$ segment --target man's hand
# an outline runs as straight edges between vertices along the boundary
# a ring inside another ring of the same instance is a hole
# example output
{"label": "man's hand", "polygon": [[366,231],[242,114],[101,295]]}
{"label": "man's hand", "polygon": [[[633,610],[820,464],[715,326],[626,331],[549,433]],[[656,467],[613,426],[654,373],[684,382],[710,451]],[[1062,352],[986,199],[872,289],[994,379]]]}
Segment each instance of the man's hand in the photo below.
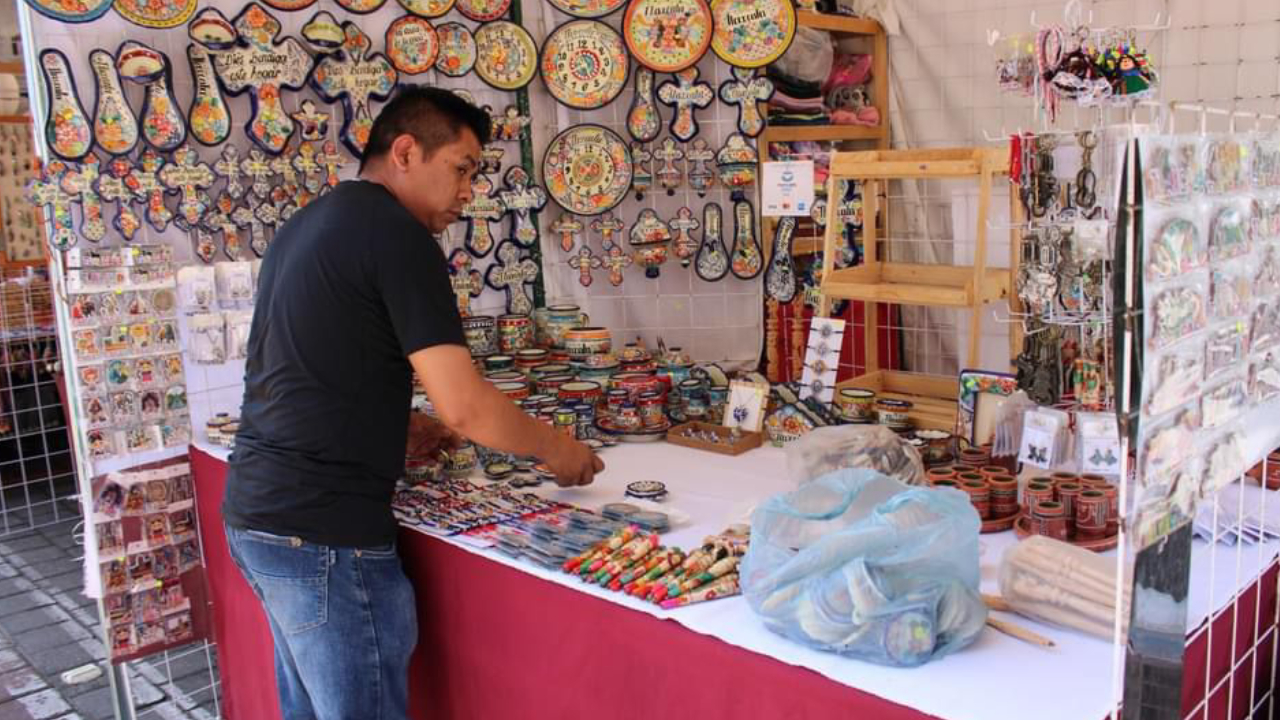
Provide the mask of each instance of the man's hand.
{"label": "man's hand", "polygon": [[449,451],[457,449],[463,442],[462,438],[433,417],[420,412],[411,412],[406,452],[406,456],[413,458],[434,457],[441,451]]}
{"label": "man's hand", "polygon": [[561,487],[583,486],[592,483],[595,474],[604,471],[604,464],[594,452],[585,445],[562,435],[558,435],[543,459],[549,468],[555,473],[557,485]]}

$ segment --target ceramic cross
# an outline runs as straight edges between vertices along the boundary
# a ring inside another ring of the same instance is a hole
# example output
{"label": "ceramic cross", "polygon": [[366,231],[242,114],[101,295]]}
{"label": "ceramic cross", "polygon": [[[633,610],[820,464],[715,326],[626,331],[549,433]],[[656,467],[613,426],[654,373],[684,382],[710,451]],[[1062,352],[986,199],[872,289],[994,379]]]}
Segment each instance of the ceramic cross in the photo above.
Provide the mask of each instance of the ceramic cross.
{"label": "ceramic cross", "polygon": [[624,278],[623,273],[624,269],[633,263],[633,258],[623,250],[621,246],[611,241],[605,243],[604,248],[607,254],[602,261],[602,266],[609,270],[609,280],[614,287],[622,285]]}
{"label": "ceramic cross", "polygon": [[567,253],[572,252],[577,234],[581,233],[585,228],[584,223],[575,216],[569,213],[563,213],[551,226],[551,230],[560,235],[562,250]]}
{"label": "ceramic cross", "polygon": [[330,119],[330,113],[318,111],[314,101],[308,98],[301,101],[299,110],[289,116],[298,124],[300,139],[305,142],[312,142],[324,140],[328,134],[328,126]]}
{"label": "ceramic cross", "polygon": [[463,207],[462,216],[467,219],[465,246],[468,251],[477,258],[485,257],[491,252],[495,243],[491,223],[498,221],[506,214],[506,207],[501,199],[492,197],[495,189],[491,180],[483,174],[477,174],[471,182],[472,200]]}
{"label": "ceramic cross", "polygon": [[662,141],[662,147],[653,155],[661,164],[656,174],[660,185],[666,189],[668,196],[674,195],[676,189],[680,187],[684,172],[676,165],[686,157],[684,152],[674,138],[668,137]]}
{"label": "ceramic cross", "polygon": [[[263,231],[260,224],[253,210],[244,204],[234,210],[230,216],[238,230],[250,230],[250,246],[264,243],[259,238]],[[237,231],[237,240],[234,248],[236,255],[232,257],[230,244],[226,253],[233,259],[237,259],[242,249],[242,245]]]}
{"label": "ceramic cross", "polygon": [[763,268],[763,261],[760,245],[756,234],[754,210],[749,200],[744,198],[734,202],[735,236],[730,265],[735,277],[746,280],[757,277]]}
{"label": "ceramic cross", "polygon": [[530,184],[530,177],[523,167],[513,165],[504,176],[505,190],[498,194],[508,212],[512,214],[512,237],[522,246],[529,247],[537,243],[539,237],[538,226],[534,214],[545,206],[548,199],[544,190],[540,187]]}
{"label": "ceramic cross", "polygon": [[[316,161],[326,170],[326,184],[329,190],[337,186],[340,181],[339,171],[346,163],[342,155],[338,153],[336,144],[332,141],[326,141],[322,146],[322,150],[316,157]],[[328,191],[322,188],[322,193]]]}
{"label": "ceramic cross", "polygon": [[619,220],[610,212],[606,213],[591,223],[591,228],[593,231],[601,234],[603,243],[606,247],[613,242],[614,235],[624,230],[625,226],[623,222]]}
{"label": "ceramic cross", "polygon": [[293,157],[286,152],[270,160],[269,166],[272,172],[281,178],[281,184],[297,184],[298,180],[298,176],[293,164]]}
{"label": "ceramic cross", "polygon": [[695,271],[701,279],[710,282],[722,280],[729,271],[729,259],[722,235],[722,210],[716,202],[705,204],[703,214],[703,238],[695,260]]}
{"label": "ceramic cross", "polygon": [[94,140],[101,149],[112,155],[121,155],[130,152],[137,144],[139,133],[137,121],[124,94],[114,56],[106,50],[96,49],[89,53],[89,63],[97,82],[98,93],[95,103],[93,129]]}
{"label": "ceramic cross", "polygon": [[260,213],[260,219],[265,225],[274,229],[283,224],[297,211],[299,199],[305,196],[297,185],[292,183],[284,183],[274,187],[271,196],[271,202],[275,213],[268,215],[265,210]]}
{"label": "ceramic cross", "polygon": [[257,204],[253,211],[257,226],[251,235],[250,248],[255,255],[260,258],[264,256],[270,241],[268,237],[267,228],[275,229],[280,220],[280,206],[276,203],[282,203],[287,193],[283,191],[283,186],[277,186],[273,191],[272,196]]}
{"label": "ceramic cross", "polygon": [[710,84],[698,80],[699,72],[698,67],[694,66],[674,74],[675,80],[664,82],[657,90],[658,101],[674,108],[674,113],[670,126],[670,134],[682,142],[690,142],[698,133],[699,129],[696,117],[696,110],[708,107],[715,98],[715,93]]}
{"label": "ceramic cross", "polygon": [[188,111],[189,124],[191,136],[198,142],[207,146],[217,146],[227,139],[231,131],[231,115],[216,78],[212,59],[213,53],[198,44],[190,44],[186,49],[194,87],[192,101]]}
{"label": "ceramic cross", "polygon": [[796,270],[792,253],[792,245],[797,225],[797,218],[788,216],[780,218],[776,228],[771,261],[764,280],[765,289],[768,296],[780,303],[789,303],[794,299],[797,292]]}
{"label": "ceramic cross", "polygon": [[80,225],[80,234],[86,239],[95,243],[99,242],[106,236],[106,225],[104,221],[101,198],[97,191],[95,182],[100,176],[100,160],[91,152],[79,164],[68,164],[68,170],[63,176],[61,181],[63,190],[68,194],[76,198],[82,213],[82,221]]}
{"label": "ceramic cross", "polygon": [[690,185],[700,197],[704,197],[714,183],[715,173],[712,168],[712,164],[715,158],[715,151],[711,149],[705,140],[697,137],[685,151],[685,156],[687,167],[687,174]]}
{"label": "ceramic cross", "polygon": [[161,181],[168,190],[180,193],[180,201],[178,207],[178,222],[185,230],[199,224],[201,217],[212,202],[205,191],[215,182],[215,176],[211,168],[200,160],[198,153],[190,147],[183,147],[176,151],[170,164],[161,171],[160,176]]}
{"label": "ceramic cross", "polygon": [[505,154],[505,148],[494,144],[490,144],[483,147],[481,152],[479,173],[487,175],[495,175],[501,171],[501,166],[502,160]]}
{"label": "ceramic cross", "polygon": [[505,292],[507,297],[506,308],[508,314],[530,314],[533,309],[533,303],[524,287],[536,281],[539,274],[538,265],[530,258],[521,259],[522,247],[517,243],[507,239],[497,247],[496,262],[488,268],[485,277],[485,282],[488,287]]}
{"label": "ceramic cross", "polygon": [[93,141],[92,127],[77,94],[73,75],[65,55],[58,50],[45,49],[39,55],[49,101],[49,111],[44,129],[46,142],[50,152],[65,160],[78,161],[91,151]]}
{"label": "ceramic cross", "polygon": [[569,266],[579,272],[579,283],[584,287],[590,287],[593,281],[592,270],[599,269],[602,265],[601,259],[595,256],[588,244],[583,244],[575,256],[569,260]]}
{"label": "ceramic cross", "polygon": [[465,317],[470,314],[470,306],[471,300],[480,296],[484,288],[484,284],[481,274],[474,269],[471,254],[459,248],[454,250],[449,259],[449,266],[452,288],[455,295],[460,316]]}
{"label": "ceramic cross", "polygon": [[73,227],[71,207],[74,198],[63,189],[62,180],[67,171],[66,164],[58,160],[53,160],[44,165],[40,178],[29,185],[28,194],[32,203],[47,208],[46,216],[52,224],[53,231],[48,239],[56,250],[66,250],[76,245],[77,237]]}
{"label": "ceramic cross", "polygon": [[760,111],[758,103],[767,101],[774,95],[775,89],[773,82],[766,77],[757,76],[754,69],[735,67],[731,69],[733,78],[722,83],[719,90],[720,99],[727,105],[738,105],[738,117],[737,124],[738,130],[749,137],[756,137],[764,129],[765,121]]}
{"label": "ceramic cross", "polygon": [[374,120],[372,100],[386,100],[396,85],[398,72],[389,60],[380,53],[370,53],[371,40],[354,22],[347,21],[342,24],[344,32],[343,46],[336,52],[320,56],[310,80],[311,86],[328,103],[341,102],[343,107],[343,123],[339,136],[346,147],[357,157],[362,157]]}
{"label": "ceramic cross", "polygon": [[252,180],[250,188],[253,193],[260,198],[266,198],[271,192],[271,180],[274,174],[270,161],[262,151],[255,148],[250,150],[247,157],[241,161],[241,171]]}
{"label": "ceramic cross", "polygon": [[292,167],[296,172],[301,174],[302,187],[313,196],[319,194],[324,186],[324,178],[321,167],[316,161],[316,149],[314,144],[310,142],[303,142],[299,146],[292,162]]}
{"label": "ceramic cross", "polygon": [[641,143],[649,143],[657,139],[661,129],[661,118],[659,110],[654,100],[654,74],[652,70],[641,66],[636,68],[633,100],[627,119],[627,129],[632,138]]}
{"label": "ceramic cross", "polygon": [[[237,206],[237,200],[224,191],[220,195],[214,206],[205,214],[204,225],[207,230],[222,233],[224,250],[227,256],[233,260],[237,259],[240,247],[236,223],[232,218]],[[197,234],[197,250],[201,247],[200,242],[202,238],[208,240],[207,257],[202,255],[201,259],[208,263],[212,262],[213,256],[212,238],[206,234],[202,235]]]}
{"label": "ceramic cross", "polygon": [[163,232],[174,218],[173,214],[164,203],[165,188],[160,178],[160,174],[167,163],[162,156],[149,148],[142,153],[132,171],[132,176],[136,183],[136,192],[143,196],[146,207],[146,220],[157,232]]}
{"label": "ceramic cross", "polygon": [[700,221],[695,218],[692,211],[686,207],[682,207],[677,211],[677,216],[667,223],[673,232],[672,243],[672,248],[676,257],[680,260],[682,267],[688,267],[698,248],[698,242],[690,235],[701,227]]}
{"label": "ceramic cross", "polygon": [[531,118],[520,114],[518,107],[514,105],[508,105],[502,116],[492,115],[492,136],[494,140],[505,141],[518,141],[523,137],[525,130],[531,123]]}
{"label": "ceramic cross", "polygon": [[653,179],[653,154],[646,145],[633,141],[630,145],[633,164],[632,187],[635,191],[637,200],[642,200],[646,192],[652,187]]}
{"label": "ceramic cross", "polygon": [[214,172],[226,181],[225,191],[234,199],[238,199],[243,196],[245,189],[240,180],[243,174],[241,167],[238,148],[234,145],[228,144],[223,147],[218,160],[213,165]]}
{"label": "ceramic cross", "polygon": [[280,22],[257,3],[250,2],[233,23],[240,36],[237,46],[214,55],[215,69],[227,92],[235,96],[249,91],[252,111],[244,129],[247,136],[267,153],[276,154],[283,150],[295,128],[293,120],[285,110],[282,101],[284,90],[301,90],[312,70],[312,59],[300,42],[289,36],[277,42],[281,27]]}
{"label": "ceramic cross", "polygon": [[213,235],[201,227],[192,228],[192,233],[194,236],[194,253],[196,257],[206,264],[211,264],[215,258],[216,252],[216,245]]}
{"label": "ceramic cross", "polygon": [[103,200],[117,203],[117,212],[112,224],[115,228],[128,243],[132,241],[141,225],[141,221],[132,208],[132,202],[143,198],[134,190],[132,173],[133,165],[126,157],[117,157],[108,162],[105,173],[100,174],[97,181],[97,193]]}

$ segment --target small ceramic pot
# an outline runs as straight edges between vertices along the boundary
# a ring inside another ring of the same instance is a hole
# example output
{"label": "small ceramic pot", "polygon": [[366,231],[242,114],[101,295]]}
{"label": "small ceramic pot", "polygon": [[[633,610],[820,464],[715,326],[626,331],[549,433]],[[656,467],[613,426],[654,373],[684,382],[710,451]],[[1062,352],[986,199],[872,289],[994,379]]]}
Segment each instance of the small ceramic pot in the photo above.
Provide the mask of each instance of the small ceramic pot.
{"label": "small ceramic pot", "polygon": [[465,340],[473,357],[484,357],[498,352],[498,338],[495,318],[491,316],[473,315],[462,319]]}
{"label": "small ceramic pot", "polygon": [[685,415],[688,420],[702,420],[708,418],[710,409],[706,400],[702,397],[695,397],[687,400],[685,404]]}
{"label": "small ceramic pot", "polygon": [[677,385],[677,390],[682,399],[687,400],[697,397],[706,398],[708,394],[708,389],[706,385],[702,380],[694,379],[688,379],[681,382]]}
{"label": "small ceramic pot", "polygon": [[633,431],[638,430],[642,427],[642,420],[637,406],[633,403],[628,401],[622,404],[614,420],[614,424],[621,430]]}
{"label": "small ceramic pot", "polygon": [[566,373],[564,374],[548,375],[540,377],[536,381],[536,386],[538,394],[544,394],[553,396],[558,398],[559,394],[559,389],[564,385],[568,383],[574,382],[573,374]]}
{"label": "small ceramic pot", "polygon": [[1019,510],[1017,499],[1018,484],[1015,478],[1008,476],[994,476],[987,479],[991,497],[991,518],[1002,518],[1016,514]]}
{"label": "small ceramic pot", "polygon": [[881,398],[875,402],[875,407],[879,424],[892,428],[902,428],[909,427],[910,423],[909,413],[913,406],[912,402],[888,398]]}
{"label": "small ceramic pot", "polygon": [[953,478],[949,478],[945,479],[939,479],[933,483],[933,487],[949,487],[959,489],[959,485]]}
{"label": "small ceramic pot", "polygon": [[536,367],[548,362],[548,351],[540,348],[528,348],[516,351],[515,356],[515,368],[525,373],[529,373]]}
{"label": "small ceramic pot", "polygon": [[558,390],[558,399],[564,404],[585,403],[593,406],[598,403],[603,396],[603,391],[599,383],[588,381],[573,381],[561,385]]}
{"label": "small ceramic pot", "polygon": [[629,394],[626,390],[620,389],[611,389],[605,392],[605,406],[606,414],[611,417],[616,417],[624,403],[629,402],[630,398]]}
{"label": "small ceramic pot", "polygon": [[1055,486],[1062,483],[1073,483],[1078,484],[1081,480],[1080,476],[1074,473],[1058,471],[1060,472],[1053,472],[1050,476],[1051,481]]}
{"label": "small ceramic pot", "polygon": [[1068,540],[1066,520],[1062,504],[1055,501],[1043,501],[1035,504],[1032,516],[1032,526],[1036,534],[1041,535],[1057,540],[1064,541]]}
{"label": "small ceramic pot", "polygon": [[517,314],[500,315],[497,320],[499,348],[502,353],[513,354],[521,350],[532,348],[535,343],[535,336],[533,322],[529,315]]}
{"label": "small ceramic pot", "polygon": [[939,480],[952,480],[955,476],[955,471],[949,467],[944,468],[931,468],[926,470],[926,477],[931,485],[936,485]]}
{"label": "small ceramic pot", "polygon": [[981,519],[985,520],[990,518],[991,514],[990,489],[986,481],[976,480],[960,481],[959,486],[969,497],[971,503],[977,511]]}
{"label": "small ceramic pot", "polygon": [[466,476],[477,467],[477,452],[475,446],[470,443],[464,443],[459,447],[448,453],[445,469],[447,474],[454,477]]}
{"label": "small ceramic pot", "polygon": [[843,419],[852,423],[868,423],[874,421],[875,411],[875,393],[870,390],[859,388],[842,388],[837,393],[835,399],[838,415]]}
{"label": "small ceramic pot", "polygon": [[1054,488],[1050,483],[1046,482],[1032,481],[1023,489],[1023,511],[1029,515],[1037,503],[1042,502],[1050,502],[1054,501]]}
{"label": "small ceramic pot", "polygon": [[1081,539],[1097,539],[1105,536],[1107,528],[1107,512],[1108,500],[1103,491],[1094,489],[1086,489],[1081,492],[1075,502],[1075,525],[1077,537]]}
{"label": "small ceramic pot", "polygon": [[990,465],[979,468],[979,473],[985,477],[983,478],[1000,477],[1011,477],[1010,473],[1002,466]]}
{"label": "small ceramic pot", "polygon": [[922,452],[922,460],[927,464],[937,464],[949,462],[953,457],[953,435],[942,430],[917,430],[915,436],[926,444]]}
{"label": "small ceramic pot", "polygon": [[544,342],[553,348],[564,349],[565,333],[569,330],[583,326],[588,323],[589,319],[577,305],[566,304],[548,306],[545,315],[546,319],[543,328]]}
{"label": "small ceramic pot", "polygon": [[990,453],[980,448],[969,447],[961,450],[959,454],[960,461],[966,464],[979,467],[990,465]]}
{"label": "small ceramic pot", "polygon": [[514,401],[523,400],[527,398],[530,394],[529,383],[522,381],[503,381],[494,383],[495,388]]}
{"label": "small ceramic pot", "polygon": [[647,363],[653,360],[652,355],[647,349],[636,343],[627,343],[618,355],[620,361],[624,364],[634,365],[640,363]]}
{"label": "small ceramic pot", "polygon": [[1075,506],[1080,495],[1084,488],[1078,483],[1061,483],[1056,486],[1055,491],[1057,499],[1064,506],[1064,515],[1067,519],[1069,529],[1074,529],[1075,519]]}
{"label": "small ceramic pot", "polygon": [[665,420],[664,407],[664,399],[656,392],[645,392],[640,395],[637,402],[639,412],[643,426],[647,428],[653,428],[661,426]]}
{"label": "small ceramic pot", "polygon": [[509,371],[515,369],[515,362],[513,357],[508,355],[493,355],[483,358],[483,364],[486,374],[489,373]]}
{"label": "small ceramic pot", "polygon": [[607,328],[597,327],[582,327],[567,330],[564,334],[564,348],[568,351],[571,361],[581,362],[592,355],[609,353],[612,347],[611,334]]}

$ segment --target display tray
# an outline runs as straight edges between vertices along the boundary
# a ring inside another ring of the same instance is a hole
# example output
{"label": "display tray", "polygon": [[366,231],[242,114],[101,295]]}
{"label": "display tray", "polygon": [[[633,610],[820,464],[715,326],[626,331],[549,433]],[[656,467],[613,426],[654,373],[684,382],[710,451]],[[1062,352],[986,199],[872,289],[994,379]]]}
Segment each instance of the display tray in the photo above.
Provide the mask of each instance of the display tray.
{"label": "display tray", "polygon": [[666,439],[668,443],[724,455],[735,456],[759,447],[763,444],[763,433],[742,431],[736,442],[719,444],[682,436],[684,431],[690,429],[700,432],[712,432],[722,438],[729,438],[731,433],[729,428],[699,421],[692,421],[669,429]]}
{"label": "display tray", "polygon": [[980,532],[984,534],[1003,532],[1013,528],[1022,515],[1020,509],[1019,511],[1007,516],[1000,518],[994,518],[982,521]]}
{"label": "display tray", "polygon": [[661,426],[650,428],[643,428],[635,430],[627,430],[616,427],[609,418],[601,418],[596,420],[595,425],[597,429],[622,442],[640,443],[645,442],[656,442],[665,438],[671,426],[670,422],[665,420]]}
{"label": "display tray", "polygon": [[[1115,548],[1118,544],[1118,532],[1105,537],[1089,540],[1076,539],[1072,535],[1067,541],[1076,546],[1095,552],[1104,552]],[[1020,540],[1032,535],[1029,519],[1024,515],[1018,515],[1014,528],[1015,532]]]}

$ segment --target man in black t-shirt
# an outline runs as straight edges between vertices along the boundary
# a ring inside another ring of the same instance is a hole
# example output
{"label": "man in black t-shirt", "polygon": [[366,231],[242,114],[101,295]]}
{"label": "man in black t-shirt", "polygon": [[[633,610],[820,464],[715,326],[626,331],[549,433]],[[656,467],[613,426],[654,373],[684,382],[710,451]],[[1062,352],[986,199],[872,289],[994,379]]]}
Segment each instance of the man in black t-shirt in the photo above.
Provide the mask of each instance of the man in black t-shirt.
{"label": "man in black t-shirt", "polygon": [[[277,680],[284,720],[405,719],[408,663],[417,637],[414,596],[396,553],[391,497],[409,445],[420,451],[455,444],[459,435],[489,447],[544,459],[563,486],[588,484],[604,466],[589,449],[530,418],[475,372],[466,346],[443,252],[432,237],[459,219],[491,130],[486,113],[446,90],[408,86],[386,105],[372,128],[358,180],[345,182],[298,212],[281,228],[264,260],[249,343],[241,421],[222,507],[232,556],[263,603],[274,637]],[[414,371],[444,424],[409,412]]]}

